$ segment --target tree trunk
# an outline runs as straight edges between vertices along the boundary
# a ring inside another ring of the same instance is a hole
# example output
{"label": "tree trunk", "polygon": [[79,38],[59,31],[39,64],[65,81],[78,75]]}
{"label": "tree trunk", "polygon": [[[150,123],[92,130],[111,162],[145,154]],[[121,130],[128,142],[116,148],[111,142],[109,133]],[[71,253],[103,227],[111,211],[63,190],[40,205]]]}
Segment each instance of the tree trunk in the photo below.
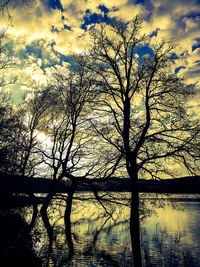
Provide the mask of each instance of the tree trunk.
{"label": "tree trunk", "polygon": [[30,225],[31,228],[34,228],[32,227],[36,224],[35,223],[37,216],[38,212],[38,208],[36,198],[34,194],[32,193],[28,193],[28,194],[31,199],[33,204],[32,203],[33,207],[33,213]]}
{"label": "tree trunk", "polygon": [[49,192],[46,198],[45,198],[41,208],[41,213],[42,213],[46,212],[51,201],[54,195],[54,193],[53,192]]}
{"label": "tree trunk", "polygon": [[72,207],[73,197],[75,191],[74,190],[70,192],[69,191],[68,196],[66,202],[66,207],[64,216],[65,226],[65,230],[66,240],[68,244],[69,248],[69,258],[70,260],[73,255],[74,249],[72,237],[71,228],[71,217],[70,219]]}
{"label": "tree trunk", "polygon": [[56,187],[58,182],[57,180],[53,180],[52,184],[50,188],[49,192],[46,197],[41,208],[41,213],[43,213],[47,212],[48,206],[49,206],[51,201],[53,197],[56,192]]}
{"label": "tree trunk", "polygon": [[139,212],[139,202],[138,183],[138,179],[136,178],[131,178],[131,203],[130,222],[130,231],[132,247],[134,263],[134,267],[141,267],[142,265],[141,249],[140,236],[140,231]]}
{"label": "tree trunk", "polygon": [[53,237],[53,229],[51,225],[50,224],[49,219],[47,213],[47,209],[52,199],[54,194],[51,192],[52,193],[48,193],[47,197],[45,199],[40,211],[42,218],[42,219],[47,230],[47,231],[49,238],[49,242],[52,243]]}

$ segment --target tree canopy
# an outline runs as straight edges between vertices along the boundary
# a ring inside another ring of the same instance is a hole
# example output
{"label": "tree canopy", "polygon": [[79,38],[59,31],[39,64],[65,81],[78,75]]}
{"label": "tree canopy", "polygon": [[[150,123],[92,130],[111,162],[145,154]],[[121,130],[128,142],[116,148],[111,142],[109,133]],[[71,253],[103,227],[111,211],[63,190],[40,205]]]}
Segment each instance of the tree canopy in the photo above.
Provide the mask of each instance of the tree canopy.
{"label": "tree canopy", "polygon": [[[119,153],[123,155],[127,171],[130,177],[137,176],[144,177],[159,178],[165,174],[173,177],[177,174],[175,170],[170,171],[170,164],[177,164],[186,168],[189,173],[193,175],[197,172],[199,167],[197,163],[198,158],[197,147],[199,147],[199,124],[188,116],[187,109],[187,101],[196,94],[194,86],[186,85],[183,77],[177,76],[172,68],[175,60],[174,53],[175,43],[171,40],[164,40],[155,43],[149,38],[139,33],[142,26],[142,22],[138,16],[127,24],[118,22],[108,25],[104,23],[100,24],[98,29],[92,32],[91,38],[91,48],[89,51],[78,58],[80,64],[87,66],[88,70],[95,74],[99,83],[99,96],[97,103],[99,118],[92,122],[95,129],[100,136]],[[141,55],[139,50],[143,47],[149,48],[147,54]],[[104,119],[100,119],[103,115]]]}

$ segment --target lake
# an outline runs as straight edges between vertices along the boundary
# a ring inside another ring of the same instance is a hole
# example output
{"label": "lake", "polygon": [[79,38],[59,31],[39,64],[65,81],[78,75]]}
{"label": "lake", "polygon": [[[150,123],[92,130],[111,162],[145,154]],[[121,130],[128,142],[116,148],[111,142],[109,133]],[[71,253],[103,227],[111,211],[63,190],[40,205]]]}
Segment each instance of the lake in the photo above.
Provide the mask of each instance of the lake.
{"label": "lake", "polygon": [[[99,203],[90,193],[77,193],[74,198],[71,219],[71,234],[66,234],[64,220],[65,202],[66,194],[58,195],[58,199],[54,200],[48,211],[49,221],[52,226],[53,232],[52,237],[44,226],[42,219],[38,216],[36,223],[32,231],[33,246],[37,256],[41,258],[44,266],[81,266],[85,267],[114,266],[133,266],[133,259],[131,245],[131,240],[129,230],[129,193],[102,193],[103,202]],[[200,266],[200,257],[199,253],[200,243],[200,208],[199,195],[185,195],[140,194],[141,202],[141,247],[143,266]],[[24,216],[29,223],[31,219],[31,208],[26,208]]]}

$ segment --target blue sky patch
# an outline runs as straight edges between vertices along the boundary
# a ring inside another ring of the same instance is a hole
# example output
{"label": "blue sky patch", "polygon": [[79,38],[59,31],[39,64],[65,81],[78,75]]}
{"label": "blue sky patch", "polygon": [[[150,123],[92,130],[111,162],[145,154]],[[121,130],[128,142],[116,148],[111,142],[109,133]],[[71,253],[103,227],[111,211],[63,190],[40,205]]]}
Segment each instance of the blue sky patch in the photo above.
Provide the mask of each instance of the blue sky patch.
{"label": "blue sky patch", "polygon": [[100,5],[98,8],[105,14],[107,14],[109,11],[110,10],[103,5]]}
{"label": "blue sky patch", "polygon": [[176,53],[172,53],[168,58],[172,60],[175,60],[179,58]]}
{"label": "blue sky patch", "polygon": [[89,11],[91,10],[86,10],[86,15],[84,17],[84,22],[81,26],[82,29],[87,30],[87,26],[95,23],[100,23],[103,19],[102,15],[96,14],[98,13],[93,13],[93,14]]}
{"label": "blue sky patch", "polygon": [[185,69],[185,67],[183,66],[179,66],[181,67],[177,67],[175,70],[175,74],[177,74],[181,69]]}
{"label": "blue sky patch", "polygon": [[195,38],[196,44],[192,46],[192,51],[194,51],[196,49],[200,47],[200,38],[197,38],[196,40]]}
{"label": "blue sky patch", "polygon": [[65,24],[64,25],[64,29],[71,30],[71,27]]}
{"label": "blue sky patch", "polygon": [[143,56],[147,54],[151,57],[153,57],[154,54],[152,49],[147,45],[143,46],[140,46],[136,47],[135,52],[139,55],[139,59],[142,60]]}
{"label": "blue sky patch", "polygon": [[135,4],[140,4],[144,5],[145,4],[145,0],[135,0]]}
{"label": "blue sky patch", "polygon": [[63,11],[65,10],[63,8],[60,0],[49,0],[49,4],[50,8],[55,9],[57,9]]}
{"label": "blue sky patch", "polygon": [[51,30],[51,32],[59,32],[59,31],[56,27],[52,25]]}
{"label": "blue sky patch", "polygon": [[109,10],[104,6],[99,6],[99,9],[104,12],[104,13],[103,17],[102,14],[92,13],[91,12],[89,9],[86,10],[85,15],[83,19],[84,19],[84,23],[80,27],[86,31],[87,30],[87,26],[92,24],[101,23],[102,21],[107,23],[111,22],[111,20],[107,15]]}
{"label": "blue sky patch", "polygon": [[153,36],[157,36],[159,29],[158,27],[157,29],[150,34],[150,38],[155,37]]}

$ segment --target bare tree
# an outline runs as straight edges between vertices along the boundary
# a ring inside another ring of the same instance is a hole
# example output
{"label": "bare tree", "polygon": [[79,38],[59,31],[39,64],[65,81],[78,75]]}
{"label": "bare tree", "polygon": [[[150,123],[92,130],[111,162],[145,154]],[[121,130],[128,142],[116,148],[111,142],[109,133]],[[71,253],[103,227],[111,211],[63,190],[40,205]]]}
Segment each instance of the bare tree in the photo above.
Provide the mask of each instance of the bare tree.
{"label": "bare tree", "polygon": [[[39,142],[37,136],[36,132],[39,126],[39,122],[43,114],[46,107],[38,100],[37,104],[30,100],[28,104],[26,103],[21,107],[15,108],[11,100],[11,94],[6,89],[10,84],[15,82],[17,78],[10,78],[5,73],[5,69],[15,66],[16,60],[10,55],[6,45],[5,29],[0,30],[0,129],[0,171],[5,174],[14,175],[19,175],[23,177],[28,176],[34,176],[35,172],[35,168],[39,163],[34,151]],[[37,208],[34,203],[34,214],[37,215]],[[30,195],[34,201],[34,195],[30,193]],[[35,217],[33,216],[33,222]]]}
{"label": "bare tree", "polygon": [[[49,232],[50,237],[52,234],[52,229],[47,216],[47,209],[52,199],[55,195],[57,186],[62,180],[68,183],[68,191],[66,200],[65,221],[68,242],[70,242],[71,230],[71,225],[70,218],[72,207],[73,197],[79,183],[88,183],[93,188],[91,180],[98,177],[104,177],[114,172],[115,168],[113,165],[117,166],[116,161],[116,155],[112,155],[107,161],[102,161],[102,149],[97,142],[93,129],[90,122],[93,115],[93,102],[96,96],[96,85],[93,75],[83,67],[74,66],[69,70],[65,70],[61,72],[54,73],[52,78],[47,88],[43,91],[46,95],[46,100],[51,99],[51,104],[49,107],[48,112],[45,118],[41,123],[44,127],[48,141],[44,147],[40,151],[44,162],[48,167],[49,175],[52,180],[52,187],[45,200],[41,209],[43,220]],[[94,189],[95,197],[101,202],[97,192]]]}
{"label": "bare tree", "polygon": [[33,93],[21,106],[17,111],[19,116],[24,126],[24,128],[21,134],[21,154],[20,171],[21,175],[29,177],[34,177],[36,174],[36,167],[42,163],[42,159],[38,158],[38,152],[41,146],[41,142],[38,137],[41,133],[41,127],[44,132],[44,125],[41,126],[41,122],[46,116],[48,112],[49,107],[51,104],[51,99],[48,98],[49,101],[47,101],[46,96],[47,91],[42,93],[37,87]]}
{"label": "bare tree", "polygon": [[[186,103],[189,98],[195,94],[194,87],[185,85],[184,79],[179,77],[173,72],[171,67],[174,61],[173,51],[175,47],[173,41],[163,41],[152,44],[150,39],[140,34],[140,30],[142,23],[139,17],[137,17],[127,24],[119,22],[107,25],[104,23],[100,24],[98,29],[93,31],[91,35],[92,45],[91,49],[84,54],[77,56],[78,63],[88,67],[89,71],[96,74],[99,85],[97,89],[99,93],[99,98],[96,104],[96,109],[99,115],[97,119],[92,122],[94,128],[101,138],[102,138],[119,153],[123,156],[125,168],[131,181],[132,200],[131,211],[131,222],[130,227],[132,235],[132,244],[137,244],[133,249],[136,266],[141,266],[139,222],[139,211],[138,178],[143,177],[158,179],[164,175],[175,177],[176,171],[170,172],[169,165],[177,163],[181,167],[186,169],[191,175],[195,175],[199,170],[198,160],[199,156],[197,152],[199,148],[199,122],[193,120],[188,116],[187,111]],[[148,47],[149,53],[142,57],[138,55],[138,51],[143,47]]]}
{"label": "bare tree", "polygon": [[14,111],[11,104],[10,97],[10,96],[7,91],[5,91],[2,89],[0,93],[0,156],[0,168],[1,172],[10,173],[12,173],[15,160],[15,152],[14,139],[16,131],[17,127],[18,129],[19,123],[17,118],[14,114]]}
{"label": "bare tree", "polygon": [[63,179],[67,180],[70,187],[68,207],[71,211],[72,200],[78,181],[78,176],[85,175],[89,168],[93,169],[94,164],[87,165],[87,171],[86,168],[86,164],[83,159],[87,154],[88,160],[90,156],[88,152],[88,132],[87,125],[89,106],[90,101],[93,97],[92,84],[85,73],[84,69],[77,69],[73,71],[64,70],[66,71],[63,73],[55,73],[46,89],[42,92],[46,94],[46,101],[51,98],[51,104],[48,109],[48,113],[41,125],[43,125],[48,139],[49,140],[45,148],[40,150],[44,162],[48,167],[53,183],[52,188],[47,197],[41,211],[45,212],[50,202],[56,191],[56,185]]}
{"label": "bare tree", "polygon": [[14,66],[15,62],[14,58],[10,55],[8,50],[6,46],[6,29],[1,28],[0,31],[0,145],[1,161],[0,166],[1,164],[1,171],[7,168],[9,169],[11,162],[11,157],[10,159],[11,153],[13,156],[13,149],[11,149],[11,142],[13,145],[13,135],[15,131],[18,124],[18,120],[14,113],[14,110],[12,106],[11,95],[6,86],[16,81],[16,78],[9,78],[5,73],[6,69]]}

